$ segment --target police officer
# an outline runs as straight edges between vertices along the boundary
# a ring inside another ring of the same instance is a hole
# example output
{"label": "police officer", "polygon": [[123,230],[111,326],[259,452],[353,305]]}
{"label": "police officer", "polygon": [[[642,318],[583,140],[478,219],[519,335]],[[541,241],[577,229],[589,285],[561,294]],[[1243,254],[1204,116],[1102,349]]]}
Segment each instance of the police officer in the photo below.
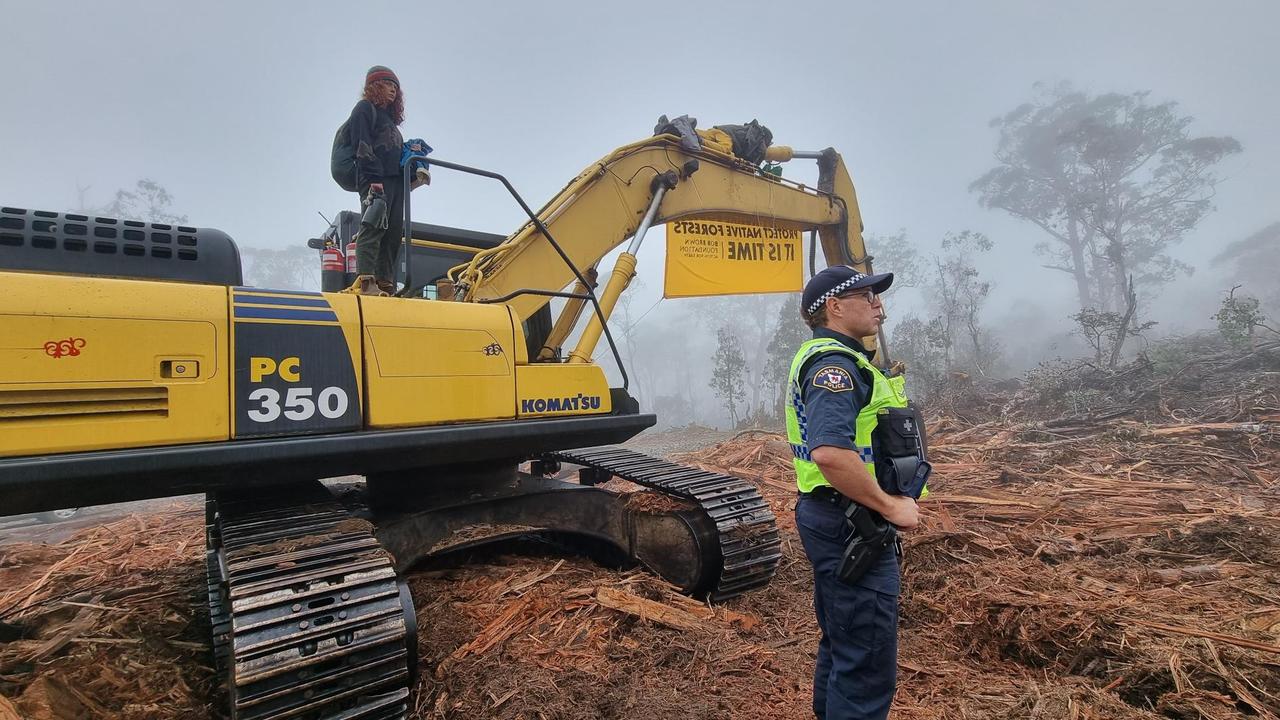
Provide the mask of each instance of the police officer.
{"label": "police officer", "polygon": [[918,525],[918,508],[912,496],[885,493],[876,479],[872,443],[878,410],[907,406],[900,378],[887,379],[870,361],[870,354],[858,338],[875,335],[885,317],[878,295],[890,287],[893,273],[866,275],[848,266],[834,266],[817,273],[803,289],[801,315],[813,331],[813,339],[804,343],[793,361],[789,379],[787,422],[800,493],[795,512],[798,532],[814,571],[816,616],[822,632],[815,669],[813,707],[816,717],[825,720],[864,720],[887,718],[896,686],[897,608],[900,580],[896,541],[874,556],[859,577],[842,580],[843,560],[853,532],[846,514],[852,502],[877,513],[886,534],[897,536],[883,521],[905,530]]}

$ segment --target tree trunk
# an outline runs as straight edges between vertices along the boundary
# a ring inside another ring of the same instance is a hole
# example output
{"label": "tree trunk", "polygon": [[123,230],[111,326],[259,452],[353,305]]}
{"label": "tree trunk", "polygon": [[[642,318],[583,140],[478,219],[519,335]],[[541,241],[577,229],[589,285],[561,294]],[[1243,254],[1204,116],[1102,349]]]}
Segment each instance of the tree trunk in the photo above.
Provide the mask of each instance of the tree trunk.
{"label": "tree trunk", "polygon": [[1132,293],[1132,279],[1127,272],[1127,266],[1121,234],[1118,228],[1112,237],[1108,237],[1107,258],[1111,265],[1113,280],[1114,306],[1117,310],[1128,307],[1129,297]]}
{"label": "tree trunk", "polygon": [[1093,306],[1093,299],[1085,256],[1085,240],[1079,237],[1079,223],[1073,214],[1069,220],[1068,230],[1070,242],[1068,244],[1070,249],[1072,262],[1072,272],[1077,288],[1077,292],[1080,310]]}
{"label": "tree trunk", "polygon": [[1119,355],[1129,333],[1129,328],[1132,323],[1137,304],[1136,294],[1134,290],[1132,276],[1129,276],[1127,286],[1126,309],[1119,326],[1110,357],[1109,367],[1114,369],[1118,361]]}
{"label": "tree trunk", "polygon": [[750,412],[757,412],[762,405],[761,398],[761,389],[765,385],[764,378],[768,365],[768,345],[770,325],[771,320],[769,296],[762,296],[752,303],[751,311],[754,319],[755,342],[751,352],[751,399],[749,408]]}
{"label": "tree trunk", "polygon": [[987,377],[987,358],[984,356],[981,344],[981,332],[977,323],[976,312],[976,308],[971,306],[968,311],[966,321],[968,330],[974,353],[974,365],[981,376]]}

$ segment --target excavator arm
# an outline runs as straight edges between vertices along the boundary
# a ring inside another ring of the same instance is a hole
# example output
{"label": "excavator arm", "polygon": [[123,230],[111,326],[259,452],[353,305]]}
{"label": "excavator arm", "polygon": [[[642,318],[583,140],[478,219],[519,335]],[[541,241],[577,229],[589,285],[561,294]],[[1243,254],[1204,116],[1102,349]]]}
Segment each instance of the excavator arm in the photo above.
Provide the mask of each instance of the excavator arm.
{"label": "excavator arm", "polygon": [[[817,230],[827,265],[848,264],[870,272],[853,183],[839,154],[831,148],[820,152],[795,152],[784,146],[770,147],[768,158],[779,162],[804,157],[818,160],[820,172],[817,189],[759,172],[759,168],[733,155],[731,148],[711,141],[695,152],[683,149],[677,135],[658,135],[620,148],[586,168],[536,214],[572,265],[580,269],[593,268],[606,254],[643,228],[646,215],[664,187],[650,224],[689,218],[727,221],[797,230]],[[503,299],[521,320],[529,318],[550,300],[546,295],[518,294],[521,290],[560,291],[576,278],[572,270],[535,224],[529,221],[498,247],[478,253],[470,262],[448,271],[456,286],[458,301],[487,302]]]}

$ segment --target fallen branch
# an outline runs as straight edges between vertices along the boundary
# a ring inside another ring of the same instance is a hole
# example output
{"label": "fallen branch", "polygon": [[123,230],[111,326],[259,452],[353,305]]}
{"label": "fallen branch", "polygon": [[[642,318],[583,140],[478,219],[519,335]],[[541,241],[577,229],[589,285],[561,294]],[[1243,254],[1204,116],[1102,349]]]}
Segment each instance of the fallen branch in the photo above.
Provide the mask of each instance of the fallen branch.
{"label": "fallen branch", "polygon": [[1271,428],[1265,423],[1220,423],[1205,423],[1154,428],[1149,432],[1155,436],[1178,436],[1198,434],[1239,433],[1256,434],[1268,432]]}
{"label": "fallen branch", "polygon": [[1049,507],[1049,505],[1032,503],[1023,501],[989,498],[977,496],[941,494],[932,494],[922,500],[926,503],[932,501],[947,503],[955,503],[1000,506],[1012,506],[1023,507],[1040,510]]}
{"label": "fallen branch", "polygon": [[1280,647],[1237,637],[1190,628],[1169,625],[1136,619],[1131,619],[1132,623],[1172,633],[1215,640],[1237,646],[1280,655]]}
{"label": "fallen branch", "polygon": [[685,611],[623,591],[603,586],[597,589],[595,596],[596,602],[605,607],[671,627],[677,629],[694,632],[702,631],[705,627],[705,620]]}

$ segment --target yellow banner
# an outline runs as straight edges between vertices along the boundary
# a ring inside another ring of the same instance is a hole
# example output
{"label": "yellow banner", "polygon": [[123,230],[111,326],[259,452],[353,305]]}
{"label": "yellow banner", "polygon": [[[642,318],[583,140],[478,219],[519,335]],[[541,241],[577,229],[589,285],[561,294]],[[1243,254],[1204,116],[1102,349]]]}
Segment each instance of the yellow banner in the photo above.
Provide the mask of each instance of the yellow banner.
{"label": "yellow banner", "polygon": [[802,231],[732,223],[695,220],[678,220],[666,224],[667,245],[664,296],[669,298],[740,294],[795,292],[802,290]]}

